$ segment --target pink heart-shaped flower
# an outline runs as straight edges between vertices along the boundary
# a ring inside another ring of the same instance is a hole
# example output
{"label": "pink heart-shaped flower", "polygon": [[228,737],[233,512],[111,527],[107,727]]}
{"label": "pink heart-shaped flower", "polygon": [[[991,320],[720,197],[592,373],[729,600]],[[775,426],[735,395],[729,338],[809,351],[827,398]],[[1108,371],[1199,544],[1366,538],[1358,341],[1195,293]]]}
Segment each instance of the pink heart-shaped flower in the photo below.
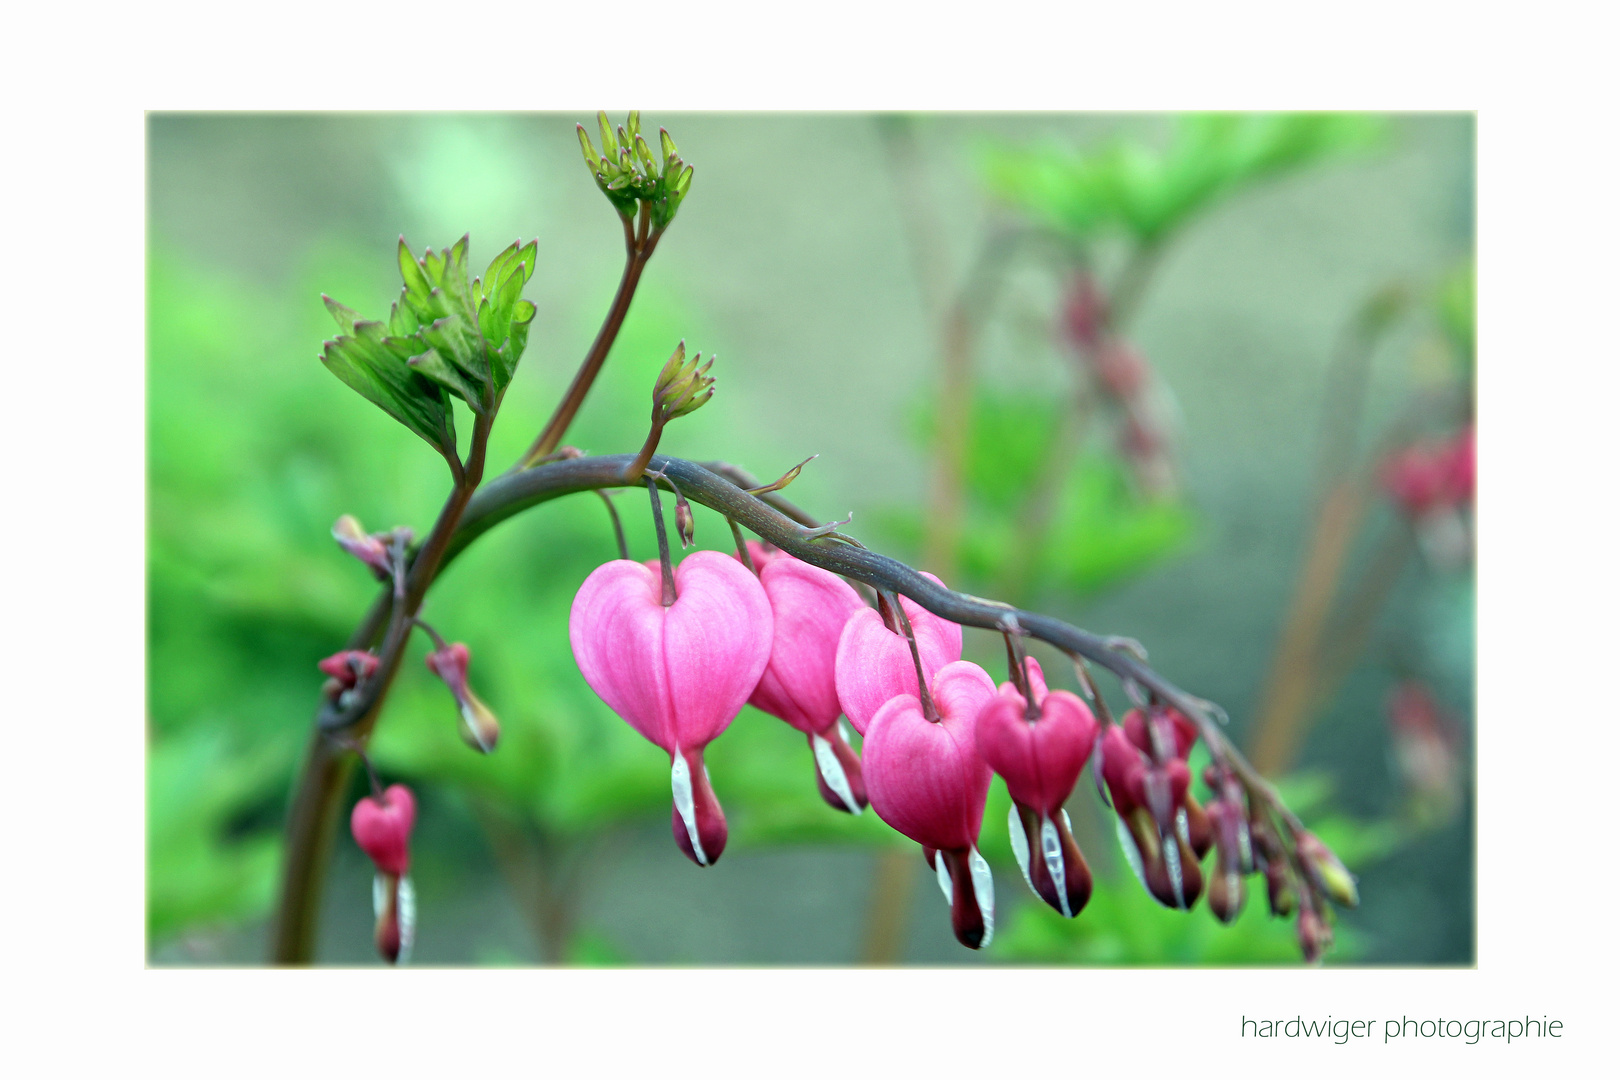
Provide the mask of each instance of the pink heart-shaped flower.
{"label": "pink heart-shaped flower", "polygon": [[760,567],[759,580],[769,600],[773,621],[772,655],[748,703],[808,734],[822,733],[836,721],[841,711],[835,676],[835,662],[841,631],[851,615],[866,608],[859,594],[837,575],[779,552],[775,557],[756,565]]}
{"label": "pink heart-shaped flower", "polygon": [[569,632],[574,655],[586,682],[616,714],[673,757],[680,750],[698,750],[723,732],[753,692],[771,655],[772,623],[770,604],[760,583],[734,559],[713,551],[696,551],[681,561],[675,571],[677,600],[663,607],[660,571],[637,562],[617,560],[600,565],[581,586],[571,610]]}
{"label": "pink heart-shaped flower", "polygon": [[994,683],[981,667],[963,660],[944,665],[932,681],[931,690],[941,721],[934,724],[925,717],[918,697],[901,693],[883,705],[871,719],[863,749],[863,770],[872,807],[887,824],[927,848],[959,850],[973,847],[978,837],[992,772],[979,755],[974,740],[974,721],[986,703],[997,695]]}
{"label": "pink heart-shaped flower", "polygon": [[381,801],[370,795],[356,802],[351,815],[351,831],[359,847],[367,854],[382,873],[403,877],[409,869],[409,841],[415,818],[415,804],[413,794],[403,784],[394,784],[387,788]]}
{"label": "pink heart-shaped flower", "polygon": [[1039,712],[1037,720],[1028,720],[1025,698],[1009,682],[980,711],[975,727],[977,749],[987,764],[1006,781],[1009,793],[1016,802],[1048,817],[1056,817],[1073,789],[1095,742],[1099,725],[1088,708],[1077,696],[1064,690],[1047,693],[1036,662],[1030,658],[1031,686]]}

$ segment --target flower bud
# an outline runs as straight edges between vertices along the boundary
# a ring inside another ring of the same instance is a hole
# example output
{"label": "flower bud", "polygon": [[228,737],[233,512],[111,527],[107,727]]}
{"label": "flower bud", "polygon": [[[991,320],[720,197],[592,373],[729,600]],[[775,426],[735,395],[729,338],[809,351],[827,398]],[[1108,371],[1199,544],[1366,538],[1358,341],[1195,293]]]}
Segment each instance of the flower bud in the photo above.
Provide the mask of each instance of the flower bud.
{"label": "flower bud", "polygon": [[675,517],[678,535],[683,551],[694,543],[695,531],[695,523],[693,513],[689,503],[682,494],[677,491]]}
{"label": "flower bud", "polygon": [[1314,885],[1337,903],[1346,907],[1356,907],[1359,901],[1354,878],[1335,855],[1312,833],[1307,831],[1296,834],[1296,851]]}
{"label": "flower bud", "polygon": [[1292,878],[1284,861],[1280,859],[1268,859],[1264,870],[1267,881],[1268,903],[1272,916],[1285,917],[1293,913],[1297,905],[1297,895]]}
{"label": "flower bud", "polygon": [[1327,949],[1332,948],[1333,936],[1331,928],[1318,912],[1311,908],[1306,907],[1301,910],[1297,925],[1298,938],[1304,958],[1310,963],[1318,963]]}
{"label": "flower bud", "polygon": [[1083,272],[1075,277],[1069,289],[1063,312],[1064,328],[1072,343],[1084,350],[1096,350],[1101,343],[1108,316],[1108,300],[1098,285],[1095,276],[1088,272]]}
{"label": "flower bud", "polygon": [[1236,920],[1246,900],[1245,869],[1249,862],[1249,843],[1247,821],[1241,806],[1218,797],[1207,805],[1207,812],[1217,853],[1211,871],[1208,893],[1209,908],[1222,923],[1230,924]]}
{"label": "flower bud", "polygon": [[344,705],[344,697],[360,683],[371,677],[380,663],[379,658],[370,653],[357,650],[345,650],[323,659],[317,665],[319,669],[330,677],[323,686],[323,694],[330,700]]}
{"label": "flower bud", "polygon": [[1191,844],[1185,809],[1180,805],[1186,800],[1191,775],[1185,763],[1177,758],[1164,765],[1151,763],[1118,726],[1108,728],[1102,739],[1102,773],[1118,818],[1118,831],[1122,849],[1144,887],[1163,905],[1183,910],[1191,908],[1203,891],[1203,878]]}
{"label": "flower bud", "polygon": [[352,515],[342,515],[332,526],[332,536],[343,549],[369,566],[379,580],[388,580],[392,573],[392,562],[387,547],[380,536],[366,534],[357,519]]}
{"label": "flower bud", "polygon": [[495,716],[468,686],[467,675],[470,653],[465,644],[457,642],[429,653],[425,659],[428,669],[443,680],[452,692],[457,704],[461,737],[470,746],[486,754],[493,751],[500,734],[499,723]]}

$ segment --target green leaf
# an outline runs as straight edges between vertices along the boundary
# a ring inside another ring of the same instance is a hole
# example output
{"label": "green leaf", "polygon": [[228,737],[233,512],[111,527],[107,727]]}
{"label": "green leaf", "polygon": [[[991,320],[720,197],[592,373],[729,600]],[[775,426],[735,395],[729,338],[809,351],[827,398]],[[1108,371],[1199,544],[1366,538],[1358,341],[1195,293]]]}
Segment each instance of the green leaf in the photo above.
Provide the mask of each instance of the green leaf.
{"label": "green leaf", "polygon": [[453,420],[442,388],[419,375],[383,344],[382,324],[373,322],[357,322],[355,336],[345,335],[326,343],[322,357],[323,364],[344,382],[446,455],[455,452]]}
{"label": "green leaf", "polygon": [[323,302],[343,332],[347,334],[353,334],[355,323],[363,318],[358,312],[337,302],[327,295],[322,294]]}
{"label": "green leaf", "polygon": [[401,274],[408,294],[419,308],[427,303],[433,287],[401,235],[398,246],[398,261]]}
{"label": "green leaf", "polygon": [[431,348],[410,358],[407,362],[413,370],[441,385],[464,401],[476,412],[482,414],[482,396],[476,383],[472,382],[454,366],[447,362],[436,349]]}

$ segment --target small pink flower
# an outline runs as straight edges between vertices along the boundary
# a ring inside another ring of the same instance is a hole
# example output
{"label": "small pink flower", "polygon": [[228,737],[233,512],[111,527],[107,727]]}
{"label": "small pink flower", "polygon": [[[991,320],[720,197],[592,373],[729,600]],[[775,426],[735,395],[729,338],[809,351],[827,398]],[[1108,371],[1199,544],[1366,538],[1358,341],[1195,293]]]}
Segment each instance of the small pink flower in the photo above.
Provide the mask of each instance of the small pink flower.
{"label": "small pink flower", "polygon": [[781,719],[806,735],[817,764],[818,789],[833,808],[859,814],[867,802],[859,761],[837,723],[841,712],[835,677],[835,661],[841,632],[852,613],[866,608],[859,594],[839,576],[777,551],[770,554],[750,550],[771,608],[773,621],[772,655],[748,703]]}
{"label": "small pink flower", "polygon": [[409,870],[409,843],[416,812],[414,796],[405,785],[396,783],[387,788],[380,800],[373,796],[367,796],[356,803],[351,815],[351,830],[358,846],[371,858],[380,872],[401,876]]}
{"label": "small pink flower", "polygon": [[428,669],[443,680],[451,691],[457,704],[460,734],[467,744],[486,754],[492,752],[499,738],[500,730],[497,718],[468,686],[468,667],[471,655],[465,644],[457,642],[431,652],[424,658]]}
{"label": "small pink flower", "polygon": [[357,802],[351,815],[351,831],[357,843],[378,867],[372,890],[376,920],[374,936],[379,953],[391,963],[401,963],[408,957],[414,938],[414,894],[407,874],[409,867],[409,841],[415,818],[415,801],[409,789],[401,784],[393,784],[380,797],[368,796]]}
{"label": "small pink flower", "polygon": [[674,570],[677,598],[669,607],[663,606],[661,572],[637,562],[617,560],[600,565],[582,584],[571,609],[569,632],[574,656],[587,683],[617,715],[670,755],[674,806],[671,825],[679,847],[698,865],[707,866],[719,857],[726,841],[726,823],[703,764],[702,749],[727,728],[754,690],[771,656],[773,627],[770,603],[759,581],[734,558],[712,551],[695,551]]}
{"label": "small pink flower", "polygon": [[1183,810],[1192,777],[1185,761],[1175,758],[1163,763],[1154,762],[1129,740],[1121,727],[1113,726],[1105,732],[1101,741],[1103,777],[1118,817],[1121,845],[1140,881],[1156,899],[1167,907],[1189,909],[1203,892],[1203,879],[1191,842],[1188,816]]}
{"label": "small pink flower", "polygon": [[1032,718],[1027,700],[1010,681],[979,712],[975,727],[976,746],[983,760],[1005,780],[1014,804],[1009,813],[1009,833],[1015,855],[1031,889],[1061,914],[1072,917],[1084,907],[1092,892],[1091,874],[1073,837],[1063,804],[1071,794],[1095,742],[1099,726],[1087,706],[1074,694],[1064,691],[1048,692],[1039,664],[1032,658],[1025,658],[1026,671],[1035,708]]}
{"label": "small pink flower", "polygon": [[379,658],[370,653],[358,650],[345,650],[327,657],[318,662],[318,669],[330,676],[323,688],[324,695],[332,701],[344,704],[344,696],[355,689],[359,683],[371,677],[379,665]]}
{"label": "small pink flower", "polygon": [[[836,653],[835,672],[837,694],[844,713],[856,730],[865,735],[870,719],[887,701],[900,694],[918,695],[917,669],[908,643],[902,635],[888,629],[876,609],[856,610],[842,629]],[[960,659],[962,651],[962,626],[931,613],[903,595],[899,602],[911,623],[922,662],[923,677],[930,680],[946,665]],[[943,585],[931,574],[922,575]]]}
{"label": "small pink flower", "polygon": [[352,515],[342,515],[332,526],[332,536],[344,550],[368,565],[379,580],[386,580],[391,576],[393,568],[391,555],[385,542],[392,534],[367,534],[357,519]]}
{"label": "small pink flower", "polygon": [[959,660],[943,666],[929,686],[940,720],[937,724],[926,719],[920,699],[912,694],[898,694],[881,707],[871,719],[864,747],[864,769],[872,807],[887,824],[925,847],[951,907],[953,928],[959,941],[973,949],[988,946],[993,932],[993,885],[988,866],[976,848],[992,771],[979,755],[974,740],[974,720],[996,693],[993,681],[978,665]]}

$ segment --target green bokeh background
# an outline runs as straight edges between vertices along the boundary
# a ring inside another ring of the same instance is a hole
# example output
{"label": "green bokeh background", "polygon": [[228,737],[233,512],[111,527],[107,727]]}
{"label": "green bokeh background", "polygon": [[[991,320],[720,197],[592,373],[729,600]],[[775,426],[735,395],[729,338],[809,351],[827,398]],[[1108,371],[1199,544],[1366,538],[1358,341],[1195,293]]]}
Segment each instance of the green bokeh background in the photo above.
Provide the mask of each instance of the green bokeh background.
{"label": "green bokeh background", "polygon": [[[261,963],[286,799],[319,690],[315,661],[338,648],[372,595],[371,579],[329,540],[331,521],[348,511],[373,528],[429,525],[448,486],[443,464],[419,441],[332,378],[315,359],[332,330],[320,293],[375,315],[396,295],[395,238],[442,247],[469,230],[478,267],[514,238],[539,237],[541,263],[526,292],[540,312],[491,445],[496,470],[517,456],[542,424],[596,331],[621,269],[620,226],[580,163],[572,116],[156,116],[149,119],[149,636],[148,919],[153,963]],[[613,541],[597,499],[551,502],[485,538],[442,578],[423,614],[474,652],[474,684],[503,721],[503,746],[484,760],[457,741],[448,696],[411,652],[374,745],[380,768],[417,788],[418,963],[530,963],[543,954],[493,839],[516,822],[544,823],[548,856],[577,872],[576,915],[565,956],[580,963],[848,963],[857,960],[877,849],[895,839],[871,814],[855,822],[821,805],[800,736],[749,708],[710,752],[711,771],[734,830],[724,861],[700,873],[669,840],[667,762],[602,707],[575,671],[566,641],[567,602]],[[1167,249],[1130,333],[1177,401],[1186,503],[1166,540],[1107,579],[1047,583],[1035,603],[1082,626],[1144,641],[1161,672],[1228,709],[1240,743],[1257,703],[1306,537],[1329,354],[1346,320],[1391,279],[1429,283],[1473,250],[1473,118],[1394,116],[1383,146],[1237,191],[1192,221]],[[681,456],[730,460],[768,477],[817,452],[791,496],[875,546],[911,558],[929,473],[923,432],[937,374],[940,330],[925,305],[881,122],[864,115],[649,115],[698,167],[691,193],[653,261],[613,356],[567,441],[596,453],[634,450],[644,434],[647,390],[677,339],[718,356],[715,401],[670,429],[663,448]],[[1413,834],[1398,827],[1383,708],[1395,654],[1414,659],[1453,710],[1472,715],[1472,576],[1434,574],[1412,565],[1383,616],[1374,647],[1317,719],[1289,789],[1362,877],[1363,906],[1341,922],[1341,961],[1468,964],[1474,959],[1472,798],[1445,828]],[[1104,880],[1093,906],[1072,926],[1031,905],[1007,854],[999,780],[985,824],[985,854],[997,863],[999,943],[982,955],[960,949],[920,858],[903,956],[910,962],[1287,963],[1292,933],[1252,903],[1237,928],[1157,909],[1123,873],[1094,801],[1075,813],[1085,847]],[[922,168],[905,176],[940,223],[936,273],[957,282],[998,210],[975,162],[987,143],[1092,146],[1114,136],[1162,146],[1174,123],[1163,115],[913,117]],[[981,372],[1012,396],[1063,395],[1069,366],[1053,335],[1056,281],[1030,269],[1012,278],[978,357]],[[369,866],[344,835],[329,879],[318,956],[322,962],[371,964]],[[1425,353],[1420,329],[1397,332],[1373,358],[1367,429],[1397,410]],[[634,555],[653,553],[642,501],[620,497]],[[724,522],[699,508],[698,544],[725,547]],[[1000,642],[970,631],[968,656],[994,665]]]}

